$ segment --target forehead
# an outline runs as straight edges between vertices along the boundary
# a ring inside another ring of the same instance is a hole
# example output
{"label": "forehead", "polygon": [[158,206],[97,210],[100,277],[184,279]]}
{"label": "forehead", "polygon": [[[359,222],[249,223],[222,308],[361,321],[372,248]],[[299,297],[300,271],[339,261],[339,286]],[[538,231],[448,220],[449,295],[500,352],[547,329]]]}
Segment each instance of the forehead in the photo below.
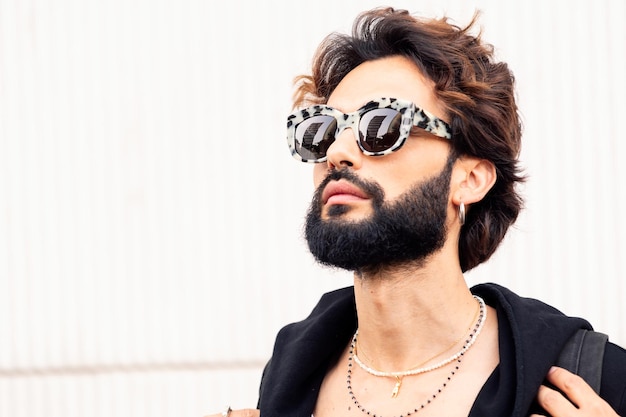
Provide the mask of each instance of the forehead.
{"label": "forehead", "polygon": [[392,56],[362,63],[347,74],[337,86],[330,96],[327,104],[343,112],[352,112],[358,109],[368,102],[383,97],[391,97],[411,101],[416,105],[429,111],[439,118],[445,118],[445,112],[442,105],[435,97],[433,81],[424,76],[416,65],[407,58],[399,56]]}

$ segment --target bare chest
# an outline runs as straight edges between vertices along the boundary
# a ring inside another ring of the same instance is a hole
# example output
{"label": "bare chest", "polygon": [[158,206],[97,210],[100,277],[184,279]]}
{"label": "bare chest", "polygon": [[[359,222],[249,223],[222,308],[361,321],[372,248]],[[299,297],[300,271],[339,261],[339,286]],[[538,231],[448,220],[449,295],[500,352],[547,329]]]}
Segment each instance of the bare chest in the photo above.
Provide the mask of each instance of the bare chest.
{"label": "bare chest", "polygon": [[314,413],[315,417],[385,416],[408,416],[419,413],[420,417],[439,416],[467,416],[482,386],[490,374],[461,373],[448,380],[450,372],[441,371],[425,377],[417,378],[404,378],[400,386],[398,395],[394,397],[393,392],[397,389],[398,381],[391,379],[359,383],[347,381],[347,376],[343,371],[333,375],[329,374],[322,385]]}
{"label": "bare chest", "polygon": [[460,360],[430,372],[412,376],[407,376],[401,379],[371,375],[349,360],[350,353],[346,351],[335,366],[328,372],[322,384],[314,412],[314,417],[370,417],[375,416],[386,417],[418,415],[420,417],[443,416],[468,416],[481,389],[499,362],[497,335],[497,331],[484,334],[482,340]]}

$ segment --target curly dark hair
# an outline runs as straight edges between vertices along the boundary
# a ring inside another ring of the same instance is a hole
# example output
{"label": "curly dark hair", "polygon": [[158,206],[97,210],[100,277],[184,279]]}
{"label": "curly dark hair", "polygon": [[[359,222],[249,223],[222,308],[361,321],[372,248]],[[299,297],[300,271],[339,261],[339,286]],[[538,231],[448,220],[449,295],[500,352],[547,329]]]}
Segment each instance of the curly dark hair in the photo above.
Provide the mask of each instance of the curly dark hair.
{"label": "curly dark hair", "polygon": [[478,13],[465,28],[454,25],[446,17],[439,19],[423,19],[412,16],[407,11],[386,8],[371,10],[359,15],[355,21],[351,35],[332,33],[321,43],[315,56],[311,75],[302,75],[296,78],[295,107],[313,103],[325,103],[342,79],[353,69],[363,62],[391,56],[404,56],[414,62],[422,72],[434,82],[435,94],[447,112],[452,126],[452,144],[455,155],[467,155],[491,161],[495,165],[497,177],[495,184],[483,199],[469,207],[459,239],[459,256],[462,270],[466,271],[489,259],[503,239],[509,227],[514,223],[524,203],[515,186],[524,180],[518,161],[521,144],[521,124],[515,99],[514,78],[506,63],[494,60],[494,47],[481,41],[480,35],[470,34],[477,20]]}

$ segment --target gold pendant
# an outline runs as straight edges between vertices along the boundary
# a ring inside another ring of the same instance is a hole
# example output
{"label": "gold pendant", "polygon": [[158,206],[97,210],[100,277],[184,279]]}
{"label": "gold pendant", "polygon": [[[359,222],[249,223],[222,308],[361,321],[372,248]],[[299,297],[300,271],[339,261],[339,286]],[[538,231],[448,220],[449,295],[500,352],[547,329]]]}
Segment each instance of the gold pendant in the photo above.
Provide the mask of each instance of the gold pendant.
{"label": "gold pendant", "polygon": [[400,388],[402,383],[402,379],[400,377],[396,376],[397,381],[394,388],[392,392],[392,398],[396,398],[398,396]]}

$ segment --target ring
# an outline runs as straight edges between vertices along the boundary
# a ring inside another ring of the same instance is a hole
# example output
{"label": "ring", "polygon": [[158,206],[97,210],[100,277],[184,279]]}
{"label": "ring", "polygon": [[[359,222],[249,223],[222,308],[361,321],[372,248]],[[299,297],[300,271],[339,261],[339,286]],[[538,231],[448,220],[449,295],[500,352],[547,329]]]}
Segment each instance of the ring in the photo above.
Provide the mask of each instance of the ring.
{"label": "ring", "polygon": [[231,413],[232,410],[230,406],[228,406],[225,411],[224,410],[221,414],[222,417],[229,417]]}

